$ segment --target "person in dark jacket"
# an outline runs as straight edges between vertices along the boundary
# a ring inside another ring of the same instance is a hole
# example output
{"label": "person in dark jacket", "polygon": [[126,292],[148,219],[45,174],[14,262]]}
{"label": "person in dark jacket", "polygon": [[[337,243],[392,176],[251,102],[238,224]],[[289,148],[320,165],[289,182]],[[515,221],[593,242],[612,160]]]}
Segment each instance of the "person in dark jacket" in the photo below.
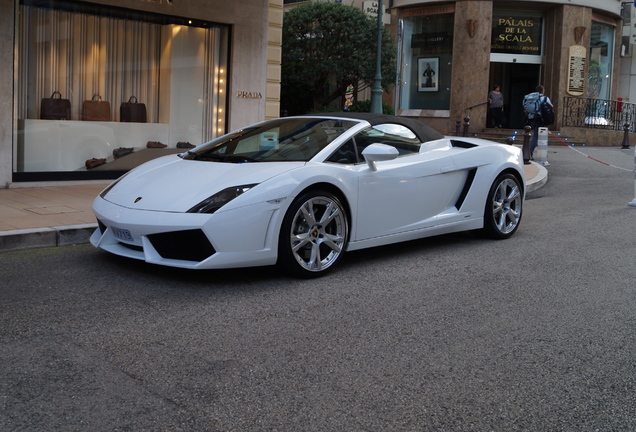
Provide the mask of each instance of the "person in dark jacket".
{"label": "person in dark jacket", "polygon": [[491,119],[494,127],[497,128],[502,128],[502,124],[504,120],[503,110],[504,108],[503,93],[502,95],[500,85],[496,84],[493,89],[488,95],[488,100],[490,108]]}

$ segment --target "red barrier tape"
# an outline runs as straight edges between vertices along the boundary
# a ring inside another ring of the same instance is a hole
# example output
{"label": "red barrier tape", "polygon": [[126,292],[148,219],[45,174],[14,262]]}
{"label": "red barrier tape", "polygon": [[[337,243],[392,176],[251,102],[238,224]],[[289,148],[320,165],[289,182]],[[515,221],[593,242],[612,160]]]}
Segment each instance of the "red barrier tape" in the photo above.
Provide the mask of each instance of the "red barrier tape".
{"label": "red barrier tape", "polygon": [[635,172],[636,170],[634,169],[628,169],[621,167],[616,166],[592,157],[578,150],[571,145],[567,143],[562,139],[560,137],[549,131],[547,132],[568,148],[592,160],[607,166],[626,171],[631,172]]}

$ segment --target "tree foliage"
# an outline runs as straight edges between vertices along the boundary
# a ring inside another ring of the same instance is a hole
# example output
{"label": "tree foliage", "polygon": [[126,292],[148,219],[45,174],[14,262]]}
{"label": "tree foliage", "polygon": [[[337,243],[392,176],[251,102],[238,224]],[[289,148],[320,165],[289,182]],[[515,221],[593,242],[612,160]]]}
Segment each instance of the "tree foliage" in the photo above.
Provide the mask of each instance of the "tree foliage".
{"label": "tree foliage", "polygon": [[[312,110],[318,111],[326,108],[328,104],[344,95],[348,85],[372,86],[376,71],[377,19],[372,19],[359,9],[341,3],[309,2],[301,4],[285,13],[283,24],[282,49],[282,106],[292,114],[302,114]],[[396,66],[396,48],[387,30],[383,28],[381,71],[383,89],[388,90],[394,82]]]}

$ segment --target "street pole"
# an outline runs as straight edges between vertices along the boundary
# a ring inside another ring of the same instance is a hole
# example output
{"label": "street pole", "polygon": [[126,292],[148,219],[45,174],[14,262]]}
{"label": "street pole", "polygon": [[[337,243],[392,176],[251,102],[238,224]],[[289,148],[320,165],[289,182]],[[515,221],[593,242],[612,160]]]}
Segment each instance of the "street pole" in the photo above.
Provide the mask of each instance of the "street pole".
{"label": "street pole", "polygon": [[376,61],[376,70],[373,87],[371,91],[371,112],[373,113],[382,114],[382,94],[383,92],[381,84],[382,77],[381,74],[381,52],[382,38],[383,24],[382,20],[383,14],[383,0],[378,0],[377,27],[377,38]]}
{"label": "street pole", "polygon": [[397,110],[399,101],[399,97],[401,86],[402,55],[401,57],[403,39],[402,41],[403,19],[398,20],[397,37],[397,59],[396,76],[394,96],[394,110],[397,114]]}
{"label": "street pole", "polygon": [[[634,161],[635,171],[634,169],[635,175],[635,190],[636,188],[636,146],[635,144],[634,157]],[[628,205],[632,207],[636,207],[636,195],[635,197]]]}

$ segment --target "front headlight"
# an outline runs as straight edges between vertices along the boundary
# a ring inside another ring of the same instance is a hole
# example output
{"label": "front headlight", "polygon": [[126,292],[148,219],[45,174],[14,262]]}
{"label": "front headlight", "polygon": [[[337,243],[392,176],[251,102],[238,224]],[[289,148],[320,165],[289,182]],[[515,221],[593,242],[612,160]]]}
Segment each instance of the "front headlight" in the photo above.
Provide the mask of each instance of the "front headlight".
{"label": "front headlight", "polygon": [[204,213],[211,214],[223,206],[244,193],[256,185],[257,184],[251,184],[247,185],[244,185],[227,188],[207,198],[187,211],[189,213]]}

